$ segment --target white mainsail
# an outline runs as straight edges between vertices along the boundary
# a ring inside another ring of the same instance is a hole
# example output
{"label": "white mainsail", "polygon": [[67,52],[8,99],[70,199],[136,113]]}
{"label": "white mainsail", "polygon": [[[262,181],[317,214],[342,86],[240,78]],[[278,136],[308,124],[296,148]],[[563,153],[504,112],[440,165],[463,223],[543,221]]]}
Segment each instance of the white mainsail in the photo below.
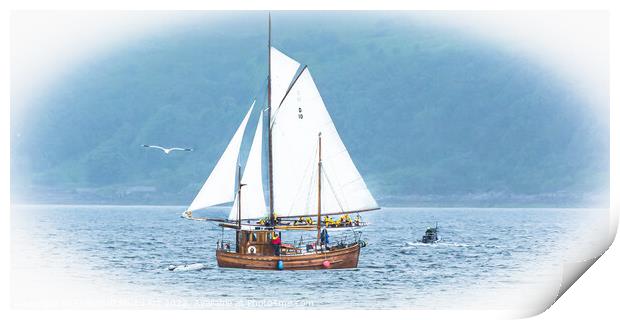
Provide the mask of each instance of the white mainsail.
{"label": "white mainsail", "polygon": [[273,120],[277,114],[280,105],[300,65],[300,63],[287,56],[275,48],[270,46],[270,58],[271,64],[270,68],[271,82],[271,120]]}
{"label": "white mainsail", "polygon": [[[262,146],[263,116],[261,112],[250,150],[247,162],[240,182],[245,185],[241,190],[241,198],[242,202],[241,209],[241,219],[259,219],[267,216],[267,211],[265,203],[265,197],[263,189],[262,168]],[[236,197],[229,215],[229,220],[238,220],[238,198]]]}
{"label": "white mainsail", "polygon": [[[317,215],[318,181],[318,135],[322,134],[321,210],[323,214],[333,214],[377,209],[378,206],[353,162],[336,129],[308,69],[304,68],[294,80],[300,64],[271,46],[270,50],[271,68],[271,117],[269,122],[272,138],[272,180],[274,213],[280,217]],[[236,177],[240,147],[248,120],[255,103],[254,101],[249,110],[223,154],[200,191],[188,209],[192,211],[215,205],[234,201],[228,220],[238,220],[237,182]],[[258,219],[268,216],[262,182],[262,146],[263,116],[261,112],[241,182],[244,186],[241,191],[241,219]]]}
{"label": "white mainsail", "polygon": [[234,200],[236,189],[236,181],[235,177],[237,172],[237,166],[239,153],[243,137],[247,123],[256,101],[254,101],[237,130],[230,141],[226,149],[218,161],[208,178],[195,198],[189,207],[187,211],[193,211],[220,204],[231,202]]}
{"label": "white mainsail", "polygon": [[279,217],[317,215],[317,196],[318,134],[322,133],[322,214],[370,210],[379,208],[354,164],[341,140],[308,69],[304,69],[285,97],[276,115],[272,119],[272,131],[273,165],[274,213]]}

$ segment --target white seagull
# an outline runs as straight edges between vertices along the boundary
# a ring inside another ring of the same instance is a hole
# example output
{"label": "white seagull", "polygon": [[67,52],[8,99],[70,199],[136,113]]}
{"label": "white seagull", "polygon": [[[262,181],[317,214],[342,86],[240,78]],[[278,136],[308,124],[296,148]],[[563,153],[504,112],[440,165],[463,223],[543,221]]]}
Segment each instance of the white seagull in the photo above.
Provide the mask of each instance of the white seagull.
{"label": "white seagull", "polygon": [[160,146],[152,145],[148,145],[144,144],[141,146],[148,148],[153,148],[161,150],[166,154],[170,154],[173,151],[193,151],[193,149],[191,148],[180,148],[176,147],[170,148],[165,148]]}

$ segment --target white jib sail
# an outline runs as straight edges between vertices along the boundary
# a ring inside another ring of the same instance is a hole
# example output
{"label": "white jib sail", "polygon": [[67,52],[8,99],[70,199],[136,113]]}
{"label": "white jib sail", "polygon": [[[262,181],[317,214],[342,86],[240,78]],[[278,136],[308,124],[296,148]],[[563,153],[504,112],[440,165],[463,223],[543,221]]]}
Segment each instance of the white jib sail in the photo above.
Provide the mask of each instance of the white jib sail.
{"label": "white jib sail", "polygon": [[270,72],[271,78],[271,119],[273,120],[278,111],[279,106],[295,75],[300,65],[299,63],[281,52],[275,48],[271,47],[270,50],[271,68]]}
{"label": "white jib sail", "polygon": [[237,130],[230,141],[226,149],[218,161],[208,178],[195,198],[189,207],[187,211],[193,211],[224,203],[231,202],[234,200],[236,189],[236,177],[238,157],[243,137],[247,123],[256,101],[254,101]]}
{"label": "white jib sail", "polygon": [[369,210],[379,208],[355,166],[335,127],[309,71],[305,69],[300,75],[283,102],[272,126],[274,211],[278,217],[294,216],[317,215],[318,133],[322,133],[322,214]]}
{"label": "white jib sail", "polygon": [[[250,150],[247,162],[240,182],[245,185],[241,190],[241,219],[259,219],[267,216],[267,211],[265,203],[265,198],[263,189],[262,168],[262,146],[263,116],[261,112]],[[229,220],[238,220],[238,199],[236,196],[229,215]]]}

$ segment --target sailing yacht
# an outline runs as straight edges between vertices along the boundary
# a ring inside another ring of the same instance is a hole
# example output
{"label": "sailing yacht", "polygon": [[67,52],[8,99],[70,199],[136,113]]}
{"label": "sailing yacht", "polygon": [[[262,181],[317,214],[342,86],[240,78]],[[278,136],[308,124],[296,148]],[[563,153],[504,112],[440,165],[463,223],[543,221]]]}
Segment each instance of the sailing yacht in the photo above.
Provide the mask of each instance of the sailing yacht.
{"label": "sailing yacht", "polygon": [[[183,215],[186,219],[216,221],[224,229],[235,230],[235,244],[220,239],[217,244],[216,255],[218,267],[277,270],[326,269],[356,268],[358,264],[360,249],[365,245],[359,229],[366,225],[360,218],[359,213],[380,209],[352,160],[334,125],[308,68],[271,45],[271,19],[269,18],[267,105],[259,108],[254,100],[216,165],[193,201]],[[249,153],[243,172],[239,162],[241,146],[246,127],[256,107],[259,114]],[[233,202],[228,219],[198,218],[193,216],[194,212],[213,206]],[[295,232],[306,233],[306,240],[286,242],[283,236]],[[265,151],[268,161],[266,166],[268,187],[263,186],[263,155]],[[330,231],[351,231],[351,235]],[[356,215],[354,221],[349,215]]]}

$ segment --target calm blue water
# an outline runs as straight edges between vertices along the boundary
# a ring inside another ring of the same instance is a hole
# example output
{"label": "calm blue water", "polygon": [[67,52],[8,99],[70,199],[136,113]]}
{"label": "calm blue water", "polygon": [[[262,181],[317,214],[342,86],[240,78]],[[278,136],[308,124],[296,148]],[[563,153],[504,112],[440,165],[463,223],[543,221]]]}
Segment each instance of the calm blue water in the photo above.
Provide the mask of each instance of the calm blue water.
{"label": "calm blue water", "polygon": [[[549,271],[574,258],[575,252],[598,245],[607,226],[607,211],[591,209],[466,209],[390,208],[363,215],[370,226],[364,229],[363,237],[369,245],[362,250],[358,269],[349,270],[281,272],[223,269],[217,267],[213,250],[222,230],[211,223],[184,220],[179,217],[180,207],[66,206],[12,206],[12,230],[13,256],[20,255],[22,250],[15,249],[15,243],[26,239],[44,253],[43,261],[30,261],[31,265],[43,270],[50,265],[87,280],[91,271],[100,281],[161,297],[171,297],[185,301],[184,307],[223,307],[262,308],[259,303],[286,303],[288,307],[364,308],[449,308],[451,299],[506,288],[517,288],[525,282],[542,281]],[[439,224],[442,242],[432,245],[417,244],[427,226]],[[208,266],[203,271],[171,272],[166,269],[170,264],[199,263]],[[225,217],[229,209],[215,208],[209,215]],[[19,268],[29,257],[15,259],[12,268]],[[209,299],[232,304],[221,306],[204,304]],[[285,241],[300,238],[298,233],[283,236]]]}

